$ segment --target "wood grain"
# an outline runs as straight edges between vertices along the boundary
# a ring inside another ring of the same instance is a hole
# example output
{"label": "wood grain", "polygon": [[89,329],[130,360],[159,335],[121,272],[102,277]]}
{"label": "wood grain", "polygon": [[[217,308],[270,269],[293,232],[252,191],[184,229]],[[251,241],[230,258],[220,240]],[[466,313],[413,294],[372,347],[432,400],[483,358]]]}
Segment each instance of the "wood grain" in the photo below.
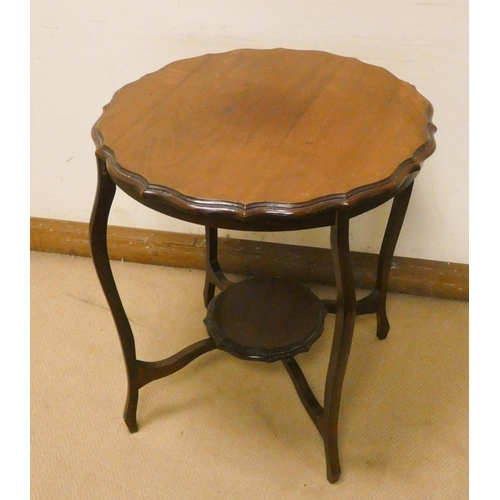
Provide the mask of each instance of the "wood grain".
{"label": "wood grain", "polygon": [[[263,213],[270,219],[277,213],[299,216],[358,203],[364,200],[395,189],[435,150],[432,105],[411,86],[382,68],[325,52],[279,49],[263,50],[241,49],[221,54],[212,54],[175,62],[124,87],[117,92],[94,127],[93,133],[96,146],[106,158],[110,174],[119,186],[144,204],[161,211],[163,204],[179,211],[174,215],[181,219],[184,212],[216,213],[221,219],[244,219]],[[230,227],[221,223],[217,227]]]}

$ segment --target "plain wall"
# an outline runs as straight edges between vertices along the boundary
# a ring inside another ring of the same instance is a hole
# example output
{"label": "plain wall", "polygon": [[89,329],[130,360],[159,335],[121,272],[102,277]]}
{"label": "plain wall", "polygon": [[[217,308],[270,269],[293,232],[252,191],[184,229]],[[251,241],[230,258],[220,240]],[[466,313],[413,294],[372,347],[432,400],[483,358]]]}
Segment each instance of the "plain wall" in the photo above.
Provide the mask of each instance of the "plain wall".
{"label": "plain wall", "polygon": [[[31,0],[31,216],[89,222],[97,178],[93,143],[89,132],[105,105],[118,88],[177,59],[245,47],[256,48],[280,47],[323,50],[385,67],[401,79],[412,83],[433,105],[435,112],[437,150],[426,162],[417,179],[405,224],[396,251],[396,255],[468,264],[468,2],[464,0],[440,0],[417,3],[406,0],[335,0],[282,0],[245,2],[234,0],[162,0],[122,1]],[[115,225],[193,233],[203,233],[203,228],[176,220],[144,208],[122,193],[117,193],[109,221]],[[358,251],[377,252],[388,212],[388,205],[352,220],[351,248]],[[313,246],[328,246],[328,229],[286,233],[230,233],[231,236]]]}

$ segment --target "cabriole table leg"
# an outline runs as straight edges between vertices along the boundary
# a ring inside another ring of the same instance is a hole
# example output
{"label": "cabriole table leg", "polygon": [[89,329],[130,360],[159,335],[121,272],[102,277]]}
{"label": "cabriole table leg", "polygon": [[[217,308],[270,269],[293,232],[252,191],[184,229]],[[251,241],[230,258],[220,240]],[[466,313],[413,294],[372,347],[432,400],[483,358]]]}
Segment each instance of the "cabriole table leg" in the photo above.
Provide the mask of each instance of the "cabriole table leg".
{"label": "cabriole table leg", "polygon": [[389,274],[393,256],[408,206],[413,186],[413,181],[406,188],[394,197],[390,213],[379,256],[375,289],[379,292],[376,314],[377,320],[377,336],[381,341],[387,337],[390,327],[386,311],[386,302]]}
{"label": "cabriole table leg", "polygon": [[335,225],[331,226],[331,244],[337,292],[336,315],[335,328],[325,386],[324,407],[324,442],[326,455],[327,477],[331,483],[338,481],[341,472],[338,445],[338,422],[342,387],[352,341],[356,312],[356,299],[349,245],[349,214],[345,212],[337,212]]}

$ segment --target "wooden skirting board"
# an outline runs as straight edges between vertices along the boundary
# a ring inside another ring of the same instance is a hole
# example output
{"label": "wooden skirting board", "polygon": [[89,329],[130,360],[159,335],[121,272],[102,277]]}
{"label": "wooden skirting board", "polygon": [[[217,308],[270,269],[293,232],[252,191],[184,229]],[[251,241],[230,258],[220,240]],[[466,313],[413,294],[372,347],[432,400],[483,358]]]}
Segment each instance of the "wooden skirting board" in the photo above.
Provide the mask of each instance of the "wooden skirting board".
{"label": "wooden skirting board", "polygon": [[[219,238],[219,261],[224,272],[248,276],[276,276],[287,277],[305,283],[334,284],[334,276],[329,249],[309,247],[226,238]],[[108,250],[111,259],[158,265],[196,269],[205,269],[205,236],[113,226],[108,229]],[[430,297],[468,301],[469,293],[469,265],[401,257],[395,256],[389,280],[389,291]],[[32,251],[49,252],[81,256],[90,256],[88,224],[79,222],[57,220],[31,217],[30,222],[30,247]],[[352,251],[352,258],[356,285],[362,289],[370,289],[375,281],[377,255]]]}

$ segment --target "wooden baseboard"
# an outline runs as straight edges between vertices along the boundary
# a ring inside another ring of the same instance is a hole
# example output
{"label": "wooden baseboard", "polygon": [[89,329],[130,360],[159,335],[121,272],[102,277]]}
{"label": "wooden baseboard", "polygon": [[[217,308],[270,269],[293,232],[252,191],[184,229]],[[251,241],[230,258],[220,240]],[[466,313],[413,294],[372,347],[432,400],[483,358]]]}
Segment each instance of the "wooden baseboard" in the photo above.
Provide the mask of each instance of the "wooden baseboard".
{"label": "wooden baseboard", "polygon": [[[334,284],[334,276],[329,249],[222,238],[219,243],[219,258],[221,266],[228,274],[281,276],[309,283]],[[111,259],[167,266],[197,269],[205,269],[205,236],[111,226],[108,229],[108,251]],[[400,257],[394,257],[389,282],[389,291],[430,297],[469,301],[469,265]],[[30,247],[32,251],[50,252],[81,256],[90,256],[88,233],[88,224],[77,222],[38,218],[32,217],[30,221]],[[374,285],[377,255],[352,251],[352,256],[356,285],[360,288],[370,288]]]}

